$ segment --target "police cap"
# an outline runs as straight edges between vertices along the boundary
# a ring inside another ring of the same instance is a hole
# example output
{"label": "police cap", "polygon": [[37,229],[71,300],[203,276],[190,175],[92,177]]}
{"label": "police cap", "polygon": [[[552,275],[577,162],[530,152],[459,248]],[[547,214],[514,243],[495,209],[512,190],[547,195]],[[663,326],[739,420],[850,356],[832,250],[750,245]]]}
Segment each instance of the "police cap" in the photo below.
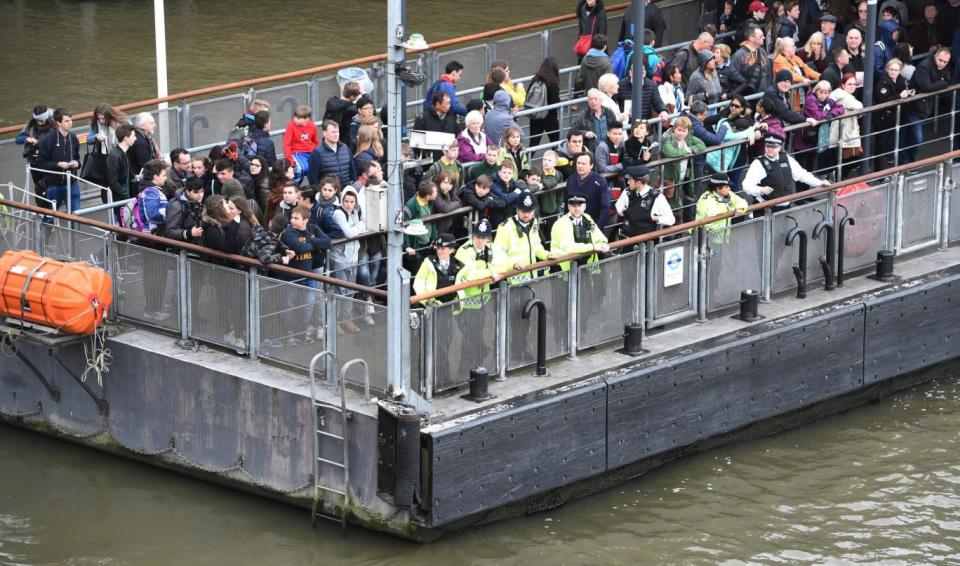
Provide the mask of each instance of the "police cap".
{"label": "police cap", "polygon": [[764,137],[764,141],[765,145],[770,146],[775,146],[780,147],[784,144],[783,139],[775,135],[771,134]]}
{"label": "police cap", "polygon": [[577,194],[572,194],[566,200],[567,205],[581,205],[586,204],[586,199],[584,196]]}
{"label": "police cap", "polygon": [[473,236],[477,236],[481,237],[490,238],[492,235],[492,227],[490,222],[487,218],[482,218],[473,224],[472,228],[472,232]]}
{"label": "police cap", "polygon": [[446,233],[442,233],[434,240],[433,245],[435,247],[443,247],[452,248],[456,247],[456,241],[453,235]]}
{"label": "police cap", "polygon": [[650,171],[648,167],[641,165],[634,166],[628,167],[624,170],[624,177],[628,179],[645,179],[649,177]]}
{"label": "police cap", "polygon": [[522,191],[518,196],[516,203],[516,207],[523,212],[531,212],[536,210],[536,202],[532,194],[528,191]]}

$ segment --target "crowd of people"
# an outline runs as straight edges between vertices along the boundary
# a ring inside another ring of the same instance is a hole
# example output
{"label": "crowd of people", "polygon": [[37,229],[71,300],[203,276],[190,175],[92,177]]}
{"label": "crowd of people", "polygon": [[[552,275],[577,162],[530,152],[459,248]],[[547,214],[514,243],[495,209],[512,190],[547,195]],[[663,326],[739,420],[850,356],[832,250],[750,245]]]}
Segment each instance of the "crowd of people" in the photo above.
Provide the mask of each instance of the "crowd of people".
{"label": "crowd of people", "polygon": [[[411,161],[411,150],[404,145],[403,194],[404,266],[415,275],[414,290],[419,293],[516,270],[537,261],[572,253],[591,253],[585,263],[608,251],[610,241],[729,211],[744,212],[748,204],[791,194],[804,186],[826,185],[840,157],[845,165],[842,176],[865,161],[861,136],[864,76],[874,74],[874,104],[941,90],[960,81],[960,0],[881,1],[876,45],[864,45],[867,3],[848,0],[727,1],[710,3],[698,37],[669,55],[655,52],[667,24],[654,4],[648,4],[641,68],[615,68],[611,56],[633,32],[629,15],[622,24],[619,45],[609,41],[603,0],[578,1],[579,38],[574,48],[580,60],[573,96],[586,96],[568,131],[561,132],[557,103],[562,102],[558,61],[548,56],[527,85],[512,78],[507,60],[492,63],[480,98],[462,101],[456,91],[465,66],[452,60],[428,89],[414,128],[449,134],[450,141],[428,164]],[[383,114],[360,82],[350,81],[326,103],[322,117],[307,106],[297,106],[277,148],[272,138],[270,104],[255,99],[222,144],[199,156],[179,148],[162,156],[155,137],[156,121],[148,112],[129,118],[107,104],[96,106],[82,152],[68,109],[39,106],[17,140],[32,165],[35,192],[62,207],[78,208],[82,153],[103,156],[99,182],[114,201],[136,198],[131,220],[119,214],[118,221],[177,240],[372,286],[381,284],[385,241],[371,195],[386,188]],[[899,113],[887,108],[873,113],[876,152],[871,157],[878,168],[915,160],[934,101],[930,97],[908,102]],[[342,330],[359,333],[357,322],[372,324],[373,296],[360,296],[367,307],[343,317]],[[482,289],[473,288],[428,301],[464,300],[465,304],[482,304]],[[713,243],[724,243],[729,219],[708,225]],[[472,214],[424,219],[467,207]],[[518,110],[528,110],[528,132],[517,119]],[[874,51],[874,68],[864,68],[866,49]],[[640,89],[640,108],[631,105],[633,89]],[[742,144],[719,151],[709,148],[734,141]],[[784,130],[795,123],[804,126],[790,136]],[[164,317],[155,303],[148,316]],[[295,280],[315,289],[313,278]],[[512,275],[510,283],[537,275]],[[68,187],[64,171],[77,174]],[[545,138],[548,149],[532,152]],[[929,54],[914,65],[916,54]]]}

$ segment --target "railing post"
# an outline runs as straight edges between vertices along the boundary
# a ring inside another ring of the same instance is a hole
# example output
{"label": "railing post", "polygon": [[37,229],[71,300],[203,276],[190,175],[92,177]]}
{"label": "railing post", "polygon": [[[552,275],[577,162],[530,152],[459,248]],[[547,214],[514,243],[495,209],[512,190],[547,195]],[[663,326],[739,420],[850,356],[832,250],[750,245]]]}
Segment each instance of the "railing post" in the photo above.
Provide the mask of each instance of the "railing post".
{"label": "railing post", "polygon": [[580,269],[576,261],[572,261],[569,270],[566,272],[568,277],[569,299],[568,303],[570,306],[568,317],[568,339],[570,347],[570,351],[567,358],[573,360],[577,360],[577,340],[578,320],[580,304],[578,283],[580,274]]}
{"label": "railing post", "polygon": [[326,315],[325,340],[325,349],[333,353],[333,355],[327,357],[325,364],[325,380],[331,383],[335,383],[331,379],[335,380],[337,375],[336,359],[337,355],[337,302],[336,298],[335,287],[327,284],[327,288],[324,292],[324,299]]}
{"label": "railing post", "polygon": [[647,319],[643,322],[645,329],[656,316],[656,269],[654,264],[656,257],[656,248],[653,242],[649,241],[642,244],[646,249],[646,253],[644,254],[646,282],[645,283],[645,298],[644,313]]}
{"label": "railing post", "polygon": [[247,284],[248,292],[248,302],[249,306],[248,313],[248,358],[255,361],[259,356],[260,302],[258,270],[257,267],[251,266],[248,270]]}
{"label": "railing post", "polygon": [[179,117],[180,121],[179,132],[181,147],[188,148],[192,147],[192,134],[190,126],[189,105],[185,100],[179,100]]}
{"label": "railing post", "polygon": [[[319,90],[319,81],[315,75],[311,75],[308,81],[308,99],[314,116],[318,115],[322,117],[322,113],[318,114],[320,105]],[[327,362],[328,366],[331,362]]]}
{"label": "railing post", "polygon": [[763,221],[764,224],[763,229],[761,279],[761,302],[768,303],[771,301],[773,272],[773,214],[764,212]]}
{"label": "railing post", "polygon": [[436,307],[433,305],[427,305],[424,310],[421,328],[421,390],[425,399],[429,400],[433,399],[435,378],[434,355],[435,331],[434,326],[434,322]]}
{"label": "railing post", "polygon": [[191,296],[189,283],[190,279],[190,269],[186,250],[180,250],[178,257],[178,298],[180,313],[180,341],[179,345],[185,346],[190,344],[190,306]]}
{"label": "railing post", "polygon": [[646,260],[647,252],[646,243],[641,243],[638,247],[638,251],[636,259],[636,274],[637,282],[634,288],[634,304],[633,323],[642,325],[642,335],[645,335],[646,323],[645,319],[646,305]]}
{"label": "railing post", "polygon": [[[31,171],[31,167],[28,162],[25,166],[25,179],[24,183],[25,193],[29,193],[31,190],[31,184],[32,178]],[[10,200],[15,200],[13,197],[13,191],[11,186],[11,191]],[[24,201],[28,200],[27,199],[26,194],[24,194]]]}
{"label": "railing post", "polygon": [[508,286],[505,280],[501,280],[498,285],[500,290],[497,294],[497,324],[496,353],[498,368],[498,375],[496,379],[500,381],[506,380],[507,366],[507,332],[509,307]]}
{"label": "railing post", "polygon": [[[103,239],[103,246],[105,269],[111,282],[111,286],[115,297],[119,295],[117,282],[117,270],[114,264],[114,254],[111,250],[115,250],[115,246],[110,246],[115,240],[115,234],[111,233],[106,233]],[[116,307],[107,310],[108,319],[112,322],[116,321]]]}
{"label": "railing post", "polygon": [[891,185],[893,189],[888,197],[888,213],[889,217],[886,249],[890,250],[899,251],[900,246],[902,223],[902,194],[906,176],[902,173],[897,173],[895,176]]}
{"label": "railing post", "polygon": [[541,57],[543,59],[547,58],[550,54],[550,29],[544,29],[541,33],[542,38],[541,41],[542,50]]}
{"label": "railing post", "polygon": [[940,221],[940,245],[938,249],[945,252],[949,246],[950,234],[949,236],[950,221],[950,210],[952,193],[954,186],[951,173],[951,165],[948,161],[940,164],[942,182],[940,184],[941,188]]}
{"label": "railing post", "polygon": [[897,104],[895,107],[895,117],[893,137],[894,139],[893,155],[894,165],[900,165],[902,160],[901,160],[899,155],[900,139],[900,127],[902,127],[901,120],[901,104]]}
{"label": "railing post", "polygon": [[696,230],[697,251],[696,262],[694,266],[696,270],[697,300],[696,308],[697,312],[697,322],[707,322],[707,260],[710,250],[706,240],[706,230],[699,226]]}
{"label": "railing post", "polygon": [[496,45],[494,41],[488,41],[485,43],[485,47],[486,63],[488,69],[496,59]]}

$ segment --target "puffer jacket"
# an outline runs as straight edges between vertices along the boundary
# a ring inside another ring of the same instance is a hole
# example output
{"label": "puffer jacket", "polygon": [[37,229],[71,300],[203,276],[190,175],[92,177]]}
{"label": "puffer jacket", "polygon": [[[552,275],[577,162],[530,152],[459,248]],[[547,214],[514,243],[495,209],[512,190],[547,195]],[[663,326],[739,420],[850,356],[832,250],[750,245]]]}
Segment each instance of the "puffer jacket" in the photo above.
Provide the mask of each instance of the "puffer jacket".
{"label": "puffer jacket", "polygon": [[342,186],[347,186],[356,179],[356,171],[353,158],[347,145],[341,142],[337,143],[336,150],[331,149],[326,142],[321,142],[310,154],[308,169],[308,178],[310,185],[316,185],[325,176],[330,175],[337,176]]}
{"label": "puffer jacket", "polygon": [[189,200],[184,194],[184,190],[180,189],[168,203],[167,207],[165,229],[165,237],[197,245],[203,245],[202,237],[195,238],[190,235],[190,230],[194,227],[203,226],[203,203]]}

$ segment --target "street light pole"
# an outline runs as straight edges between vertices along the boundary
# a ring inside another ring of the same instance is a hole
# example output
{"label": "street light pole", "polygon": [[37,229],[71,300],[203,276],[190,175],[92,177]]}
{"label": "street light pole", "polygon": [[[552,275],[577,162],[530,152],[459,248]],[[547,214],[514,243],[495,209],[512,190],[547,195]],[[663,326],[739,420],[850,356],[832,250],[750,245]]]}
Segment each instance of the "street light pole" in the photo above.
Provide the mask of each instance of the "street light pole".
{"label": "street light pole", "polygon": [[[867,0],[868,16],[865,42],[863,97],[863,107],[870,107],[873,103],[874,79],[874,66],[875,54],[874,47],[876,40],[876,35],[878,12],[877,0]],[[873,139],[871,135],[872,129],[872,113],[865,113],[863,123],[863,144],[864,158],[868,160],[872,153]],[[863,171],[870,170],[863,161]]]}
{"label": "street light pole", "polygon": [[404,279],[409,283],[410,274],[402,268],[403,236],[401,229],[402,189],[403,178],[401,152],[401,145],[403,122],[403,85],[398,77],[398,68],[405,61],[405,49],[406,31],[403,22],[403,0],[388,0],[387,28],[387,172],[387,204],[388,216],[387,239],[387,289],[388,299],[387,332],[387,372],[388,382],[394,396],[410,397],[409,337],[410,333],[409,294],[403,293]]}
{"label": "street light pole", "polygon": [[[164,0],[154,0],[155,41],[157,84],[157,98],[163,98],[168,96],[165,25]],[[167,118],[165,110],[168,106],[168,102],[161,102],[158,106],[159,110],[157,124],[159,135],[158,142],[162,153],[170,151],[169,130],[167,126]]]}
{"label": "street light pole", "polygon": [[632,80],[633,86],[631,100],[631,114],[632,118],[641,118],[645,117],[640,114],[642,105],[642,78],[643,52],[645,25],[645,5],[648,0],[633,0],[632,4],[630,8],[632,12],[634,49],[632,59],[633,78]]}

